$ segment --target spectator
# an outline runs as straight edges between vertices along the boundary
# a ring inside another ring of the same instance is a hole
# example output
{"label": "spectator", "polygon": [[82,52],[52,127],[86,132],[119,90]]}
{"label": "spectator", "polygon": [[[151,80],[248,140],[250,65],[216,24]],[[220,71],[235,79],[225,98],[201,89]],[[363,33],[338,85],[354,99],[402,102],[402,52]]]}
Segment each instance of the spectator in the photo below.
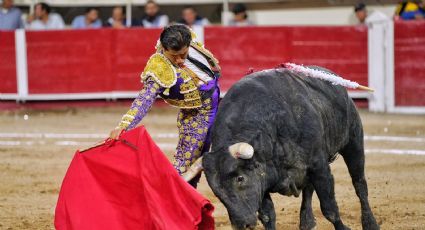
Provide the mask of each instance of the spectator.
{"label": "spectator", "polygon": [[109,18],[106,23],[106,27],[119,28],[125,28],[126,26],[125,11],[124,7],[120,6],[117,6],[112,9],[112,17]]}
{"label": "spectator", "polygon": [[359,24],[364,24],[367,17],[367,13],[366,6],[364,3],[358,3],[354,8],[355,15],[358,20]]}
{"label": "spectator", "polygon": [[[30,16],[29,20],[27,21],[29,22],[28,27],[29,29],[38,30],[59,29],[64,29],[65,27],[64,21],[60,15],[56,13],[51,13],[51,8],[48,4],[40,2],[35,5],[34,16]],[[35,20],[32,19],[35,18]]]}
{"label": "spectator", "polygon": [[14,4],[13,0],[3,0],[2,4],[0,8],[0,30],[12,30],[22,28],[24,28],[24,24],[21,18],[22,15],[21,10],[13,6]]}
{"label": "spectator", "polygon": [[78,29],[93,28],[100,28],[102,27],[102,23],[100,19],[99,18],[99,14],[98,9],[93,7],[88,7],[90,8],[87,8],[85,15],[81,15],[76,17],[72,22],[72,28]]}
{"label": "spectator", "polygon": [[425,17],[425,0],[422,1],[402,1],[398,6],[396,10],[395,19],[412,20],[418,19],[422,21]]}
{"label": "spectator", "polygon": [[246,7],[244,4],[240,3],[236,4],[235,4],[232,10],[234,17],[229,23],[230,26],[246,26],[253,25],[253,24],[249,19],[248,21],[248,16],[246,11]]}
{"label": "spectator", "polygon": [[210,24],[211,23],[207,19],[200,16],[199,16],[197,12],[193,6],[185,6],[182,11],[182,18],[180,22],[191,27],[195,25],[196,26],[205,26]]}
{"label": "spectator", "polygon": [[152,0],[148,0],[144,8],[145,12],[145,14],[142,19],[140,25],[146,28],[161,28],[167,26],[169,22],[169,20],[168,16],[161,13],[158,4],[154,1]]}

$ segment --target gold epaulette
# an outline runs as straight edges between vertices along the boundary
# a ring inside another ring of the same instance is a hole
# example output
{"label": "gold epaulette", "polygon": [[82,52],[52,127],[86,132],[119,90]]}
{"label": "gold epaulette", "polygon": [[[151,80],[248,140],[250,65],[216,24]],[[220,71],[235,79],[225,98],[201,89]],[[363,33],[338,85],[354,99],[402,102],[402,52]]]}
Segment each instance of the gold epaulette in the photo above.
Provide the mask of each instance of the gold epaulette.
{"label": "gold epaulette", "polygon": [[143,82],[145,82],[147,78],[151,77],[151,78],[161,86],[167,88],[169,88],[175,85],[177,80],[176,71],[171,63],[166,57],[159,53],[154,53],[150,58],[141,76]]}

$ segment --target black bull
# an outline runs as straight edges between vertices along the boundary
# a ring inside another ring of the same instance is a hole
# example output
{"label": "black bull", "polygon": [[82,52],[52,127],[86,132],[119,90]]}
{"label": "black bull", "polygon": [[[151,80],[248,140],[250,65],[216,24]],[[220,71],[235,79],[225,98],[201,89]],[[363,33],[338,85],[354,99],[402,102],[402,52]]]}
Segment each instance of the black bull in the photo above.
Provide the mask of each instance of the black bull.
{"label": "black bull", "polygon": [[[275,229],[276,216],[270,193],[279,193],[283,195],[298,195],[302,190],[302,201],[300,215],[300,229],[312,229],[316,226],[311,205],[312,195],[315,190],[319,199],[322,213],[334,225],[335,229],[348,229],[341,220],[334,194],[334,183],[329,164],[338,153],[342,156],[348,168],[357,195],[361,204],[361,218],[363,229],[379,229],[368,202],[368,191],[364,171],[365,158],[363,140],[363,131],[360,118],[353,102],[349,97],[345,88],[325,81],[306,76],[283,68],[261,71],[247,76],[233,86],[227,93],[221,102],[212,132],[212,150],[204,155],[203,164],[207,180],[214,193],[226,206],[233,228],[238,229],[253,229],[257,222],[257,214],[266,229]],[[250,159],[242,159],[231,155],[229,147],[236,143],[248,143],[255,152]]]}

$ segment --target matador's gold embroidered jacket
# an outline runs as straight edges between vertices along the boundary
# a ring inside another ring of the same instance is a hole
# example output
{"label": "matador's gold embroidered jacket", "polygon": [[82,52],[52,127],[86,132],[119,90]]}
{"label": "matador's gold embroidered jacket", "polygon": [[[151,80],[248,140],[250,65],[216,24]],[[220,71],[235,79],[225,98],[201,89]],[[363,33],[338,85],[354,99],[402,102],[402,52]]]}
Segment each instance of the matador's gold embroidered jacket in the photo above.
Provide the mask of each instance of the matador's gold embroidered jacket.
{"label": "matador's gold embroidered jacket", "polygon": [[[203,90],[200,84],[199,79],[194,73],[186,68],[181,68],[172,64],[163,54],[163,48],[158,40],[156,48],[156,53],[151,56],[141,76],[144,86],[139,95],[134,101],[129,111],[123,117],[118,127],[125,129],[130,129],[136,126],[146,114],[152,105],[158,95],[165,100],[168,104],[184,109],[189,109],[198,108],[202,106],[203,97],[202,99]],[[220,68],[217,61],[214,57],[201,43],[196,41],[196,35],[192,34],[193,40],[189,47],[194,49],[204,56],[210,65],[209,67],[214,73],[214,87],[217,87],[217,79],[220,74]]]}

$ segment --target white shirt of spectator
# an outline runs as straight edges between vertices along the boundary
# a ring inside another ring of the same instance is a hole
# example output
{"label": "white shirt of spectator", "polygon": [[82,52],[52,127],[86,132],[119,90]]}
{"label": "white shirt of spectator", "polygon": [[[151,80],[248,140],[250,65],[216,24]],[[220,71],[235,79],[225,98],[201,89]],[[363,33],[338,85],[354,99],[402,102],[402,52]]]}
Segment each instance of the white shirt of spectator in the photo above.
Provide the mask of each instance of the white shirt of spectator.
{"label": "white shirt of spectator", "polygon": [[148,20],[144,19],[142,21],[143,27],[148,28],[161,28],[167,26],[169,22],[169,19],[167,15],[162,15],[158,16],[158,21],[150,22]]}
{"label": "white shirt of spectator", "polygon": [[56,13],[50,13],[48,19],[47,23],[45,23],[42,21],[38,19],[30,23],[29,28],[29,29],[34,30],[43,30],[60,29],[64,29],[65,27],[64,21],[60,15]]}
{"label": "white shirt of spectator", "polygon": [[[184,63],[187,67],[197,75],[202,81],[207,82],[211,81],[212,79],[209,75],[200,69],[195,65],[187,59],[186,59]],[[200,62],[206,66],[210,69],[211,69],[209,64],[206,58],[194,48],[190,47],[189,50],[189,56],[194,59],[195,59]]]}

